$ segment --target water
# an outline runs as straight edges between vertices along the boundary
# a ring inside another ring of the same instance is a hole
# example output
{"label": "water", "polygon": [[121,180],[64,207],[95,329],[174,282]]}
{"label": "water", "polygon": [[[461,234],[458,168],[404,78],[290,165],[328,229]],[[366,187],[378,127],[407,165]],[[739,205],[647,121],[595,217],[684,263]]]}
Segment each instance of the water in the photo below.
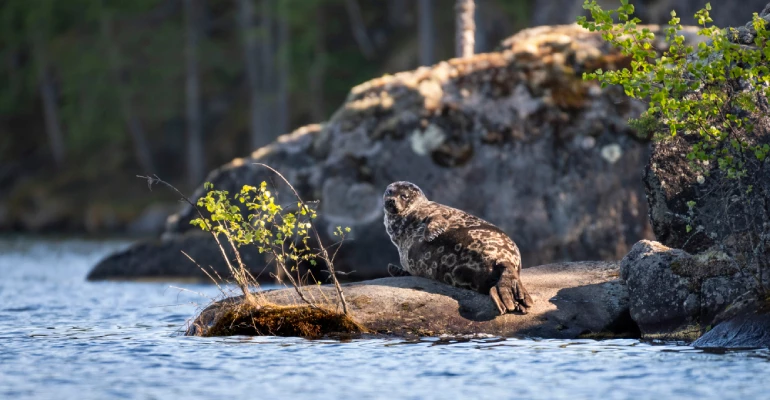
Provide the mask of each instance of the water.
{"label": "water", "polygon": [[103,255],[128,245],[124,242],[67,241],[0,239],[0,399],[87,399],[252,398],[331,399],[398,398],[422,399],[506,398],[600,398],[604,399],[733,398],[755,399],[770,398],[770,390],[764,380],[770,375],[770,351],[764,350],[713,354],[678,345],[654,345],[633,340],[557,340],[480,338],[464,342],[446,342],[429,338],[411,344],[399,339],[356,340],[349,342],[266,337],[194,338],[179,336],[188,318],[219,292],[214,286],[162,283],[84,282],[88,269]]}

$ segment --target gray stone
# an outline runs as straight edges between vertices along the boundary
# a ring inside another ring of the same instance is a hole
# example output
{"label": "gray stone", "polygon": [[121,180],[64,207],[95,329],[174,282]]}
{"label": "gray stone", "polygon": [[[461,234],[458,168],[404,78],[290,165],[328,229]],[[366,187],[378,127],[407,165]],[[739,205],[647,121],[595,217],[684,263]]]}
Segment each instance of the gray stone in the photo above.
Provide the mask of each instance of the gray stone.
{"label": "gray stone", "polygon": [[694,340],[714,322],[719,314],[732,306],[755,287],[751,280],[735,269],[733,265],[723,254],[713,251],[692,255],[682,250],[669,248],[657,242],[644,240],[634,245],[631,252],[621,261],[621,278],[628,287],[630,316],[638,325],[644,338]]}
{"label": "gray stone", "polygon": [[637,324],[643,334],[650,337],[687,335],[694,329],[699,332],[697,325],[700,308],[699,291],[693,291],[691,279],[675,274],[670,266],[691,256],[682,250],[668,248],[656,242],[644,240],[634,245],[631,251],[621,262],[621,276],[628,288],[629,296],[629,306],[631,317]]}

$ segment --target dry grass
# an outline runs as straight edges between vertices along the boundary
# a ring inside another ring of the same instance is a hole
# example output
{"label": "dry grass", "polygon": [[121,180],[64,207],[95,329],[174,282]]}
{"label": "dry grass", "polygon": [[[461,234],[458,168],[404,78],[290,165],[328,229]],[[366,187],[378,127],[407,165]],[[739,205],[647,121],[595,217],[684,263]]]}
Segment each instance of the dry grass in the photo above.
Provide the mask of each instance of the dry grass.
{"label": "dry grass", "polygon": [[342,313],[316,306],[300,305],[283,306],[272,304],[253,305],[247,302],[239,303],[223,303],[212,325],[203,332],[203,336],[229,336],[238,335],[261,336],[278,336],[316,338],[341,334],[348,334],[365,333],[366,329],[357,323],[350,317]]}

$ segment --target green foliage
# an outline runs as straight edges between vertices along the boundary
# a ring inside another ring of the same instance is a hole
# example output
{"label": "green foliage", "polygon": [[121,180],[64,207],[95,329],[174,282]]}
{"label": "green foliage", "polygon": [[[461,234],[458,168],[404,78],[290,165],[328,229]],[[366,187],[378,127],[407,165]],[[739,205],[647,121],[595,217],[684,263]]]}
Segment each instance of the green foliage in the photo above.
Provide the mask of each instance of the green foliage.
{"label": "green foliage", "polygon": [[[604,11],[595,0],[585,0],[583,8],[590,11],[591,18],[580,17],[577,22],[586,29],[601,32],[603,38],[618,48],[631,59],[630,68],[613,71],[598,70],[584,74],[584,79],[597,79],[603,87],[609,84],[622,86],[627,96],[648,101],[649,107],[632,125],[647,135],[652,131],[662,131],[673,137],[680,133],[700,136],[687,156],[692,161],[708,162],[713,160],[730,177],[741,177],[746,172],[743,163],[732,150],[752,154],[762,162],[770,152],[770,146],[747,143],[738,133],[752,130],[751,113],[757,113],[760,98],[770,96],[770,48],[767,44],[770,36],[766,26],[767,22],[754,13],[753,20],[754,37],[753,45],[743,45],[731,42],[740,32],[734,29],[722,29],[711,25],[710,3],[694,15],[700,26],[698,34],[704,38],[696,47],[686,44],[680,20],[672,10],[669,25],[665,30],[667,50],[653,48],[654,33],[648,28],[639,28],[640,19],[633,17],[634,6],[623,0],[616,10]],[[752,90],[734,90],[735,85]]]}
{"label": "green foliage", "polygon": [[[189,223],[206,231],[210,231],[218,235],[223,235],[237,246],[250,245],[256,246],[260,253],[271,253],[280,265],[290,271],[296,271],[299,263],[305,261],[316,266],[317,252],[309,245],[312,222],[317,216],[316,211],[300,202],[296,203],[297,211],[289,212],[276,202],[275,196],[268,190],[266,182],[262,182],[259,187],[244,185],[238,193],[232,195],[227,191],[214,189],[212,184],[207,182],[203,185],[207,191],[206,195],[198,199],[197,206],[210,212],[210,218],[196,218]],[[344,240],[345,233],[350,232],[350,228],[337,227],[335,234]]]}

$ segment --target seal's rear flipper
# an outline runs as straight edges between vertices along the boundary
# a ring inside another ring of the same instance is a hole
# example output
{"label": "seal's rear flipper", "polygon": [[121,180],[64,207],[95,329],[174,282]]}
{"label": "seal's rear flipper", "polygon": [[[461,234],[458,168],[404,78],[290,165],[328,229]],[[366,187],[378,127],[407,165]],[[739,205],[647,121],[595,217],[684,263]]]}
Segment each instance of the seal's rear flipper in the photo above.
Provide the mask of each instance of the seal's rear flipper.
{"label": "seal's rear flipper", "polygon": [[389,274],[393,277],[410,276],[412,275],[401,267],[393,264],[388,264],[387,270]]}
{"label": "seal's rear flipper", "polygon": [[523,286],[518,276],[518,271],[507,268],[496,285],[491,288],[489,294],[499,311],[501,315],[510,312],[519,312],[526,314],[528,309],[533,305],[533,300]]}

